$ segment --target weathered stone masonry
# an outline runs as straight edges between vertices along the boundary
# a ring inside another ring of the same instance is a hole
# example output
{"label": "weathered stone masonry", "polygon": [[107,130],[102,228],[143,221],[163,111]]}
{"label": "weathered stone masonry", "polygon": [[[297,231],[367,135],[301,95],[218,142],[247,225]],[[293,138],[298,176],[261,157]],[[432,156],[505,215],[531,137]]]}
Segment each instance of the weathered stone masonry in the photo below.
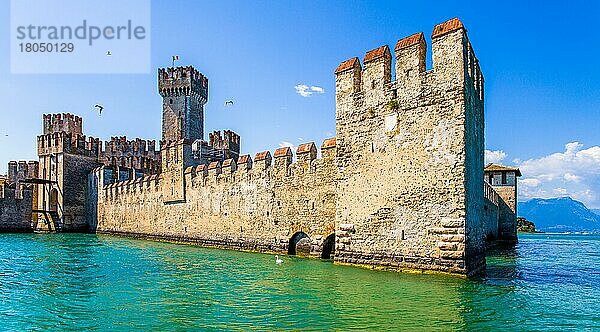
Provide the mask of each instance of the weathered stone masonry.
{"label": "weathered stone masonry", "polygon": [[388,46],[383,46],[367,53],[362,69],[357,57],[342,63],[336,71],[336,121],[338,145],[337,158],[339,177],[337,186],[336,233],[337,237],[336,260],[342,262],[435,270],[470,274],[484,266],[485,245],[483,215],[483,78],[462,23],[456,19],[436,26],[432,35],[433,70],[425,71],[425,42],[422,32],[401,40],[395,46],[396,82],[391,81],[391,56]]}
{"label": "weathered stone masonry", "polygon": [[31,232],[32,228],[31,223],[33,192],[30,188],[25,188],[17,189],[6,187],[3,182],[0,186],[0,232]]}
{"label": "weathered stone masonry", "polygon": [[[297,162],[292,163],[292,153],[289,147],[278,149],[272,158],[268,151],[257,154],[253,163],[249,156],[241,156],[238,164],[232,159],[226,160],[222,165],[218,162],[186,168],[182,179],[185,196],[180,202],[171,203],[172,194],[165,195],[163,189],[170,188],[164,173],[157,176],[148,176],[123,183],[110,184],[101,189],[98,205],[98,232],[124,234],[175,240],[191,241],[205,245],[263,251],[288,251],[291,239],[297,234],[293,244],[293,251],[304,237],[311,239],[303,248],[305,254],[319,256],[323,254],[323,245],[328,236],[334,235],[335,193],[335,145],[330,140],[324,142],[321,150],[322,158],[317,160],[315,143],[301,145],[297,152]],[[163,149],[163,160],[167,160],[167,151],[174,149],[182,151],[185,144],[180,142]],[[103,169],[98,169],[93,175],[102,183]]]}

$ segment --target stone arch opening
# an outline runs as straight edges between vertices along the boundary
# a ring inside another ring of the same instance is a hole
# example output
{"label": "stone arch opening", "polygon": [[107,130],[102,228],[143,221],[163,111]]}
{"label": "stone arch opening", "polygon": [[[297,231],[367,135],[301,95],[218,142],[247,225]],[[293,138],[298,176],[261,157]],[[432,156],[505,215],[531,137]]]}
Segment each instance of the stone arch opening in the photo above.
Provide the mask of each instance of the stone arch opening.
{"label": "stone arch opening", "polygon": [[49,208],[50,211],[54,212],[58,211],[58,191],[55,187],[54,189],[52,189],[50,193]]}
{"label": "stone arch opening", "polygon": [[327,237],[323,242],[322,248],[321,259],[331,259],[335,251],[335,233],[328,235]]}
{"label": "stone arch opening", "polygon": [[[288,251],[288,255],[295,255],[299,252],[297,251],[304,252],[304,248],[303,244],[307,242],[311,243],[310,242],[310,239],[308,235],[301,231],[296,233],[290,238],[289,242]],[[300,246],[297,245],[301,244]]]}

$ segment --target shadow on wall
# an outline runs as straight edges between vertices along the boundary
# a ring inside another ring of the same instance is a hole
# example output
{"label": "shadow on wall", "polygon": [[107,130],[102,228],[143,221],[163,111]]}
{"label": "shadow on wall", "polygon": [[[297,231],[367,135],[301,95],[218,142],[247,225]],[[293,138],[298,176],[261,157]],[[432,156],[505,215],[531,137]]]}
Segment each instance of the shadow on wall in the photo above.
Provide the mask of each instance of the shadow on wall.
{"label": "shadow on wall", "polygon": [[306,233],[302,232],[296,232],[290,239],[288,249],[288,255],[294,255],[298,254],[305,255],[310,255],[310,248],[311,242],[310,238]]}
{"label": "shadow on wall", "polygon": [[331,234],[324,240],[323,245],[323,249],[321,254],[321,258],[324,259],[329,259],[333,258],[331,257],[335,250],[335,234]]}

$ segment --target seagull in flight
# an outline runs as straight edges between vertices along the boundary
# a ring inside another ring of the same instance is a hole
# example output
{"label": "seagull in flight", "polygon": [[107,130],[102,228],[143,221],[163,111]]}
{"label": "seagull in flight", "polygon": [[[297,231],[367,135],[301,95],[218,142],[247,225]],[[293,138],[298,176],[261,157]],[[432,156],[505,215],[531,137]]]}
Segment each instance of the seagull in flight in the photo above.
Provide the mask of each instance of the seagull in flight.
{"label": "seagull in flight", "polygon": [[112,56],[112,54],[110,50],[108,51],[107,51],[106,55],[108,56]]}
{"label": "seagull in flight", "polygon": [[102,105],[97,104],[93,107],[98,108],[99,112],[100,116],[101,115],[104,108]]}
{"label": "seagull in flight", "polygon": [[233,105],[234,104],[233,100],[228,100],[226,101],[225,102],[225,106],[229,105]]}

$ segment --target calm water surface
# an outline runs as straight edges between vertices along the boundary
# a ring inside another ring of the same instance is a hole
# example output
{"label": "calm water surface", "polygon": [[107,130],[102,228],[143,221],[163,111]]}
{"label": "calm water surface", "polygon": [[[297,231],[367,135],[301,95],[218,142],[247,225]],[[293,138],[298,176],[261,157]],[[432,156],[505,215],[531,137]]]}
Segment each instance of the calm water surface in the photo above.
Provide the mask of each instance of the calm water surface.
{"label": "calm water surface", "polygon": [[553,330],[600,330],[600,236],[582,235],[522,235],[517,250],[496,253],[488,259],[488,276],[477,281],[445,276],[401,274],[333,265],[324,261],[284,257],[283,265],[275,265],[273,256],[137,240],[108,236],[57,234],[0,234],[0,330],[179,330],[248,330],[252,329],[273,330],[291,329],[314,330]]}

